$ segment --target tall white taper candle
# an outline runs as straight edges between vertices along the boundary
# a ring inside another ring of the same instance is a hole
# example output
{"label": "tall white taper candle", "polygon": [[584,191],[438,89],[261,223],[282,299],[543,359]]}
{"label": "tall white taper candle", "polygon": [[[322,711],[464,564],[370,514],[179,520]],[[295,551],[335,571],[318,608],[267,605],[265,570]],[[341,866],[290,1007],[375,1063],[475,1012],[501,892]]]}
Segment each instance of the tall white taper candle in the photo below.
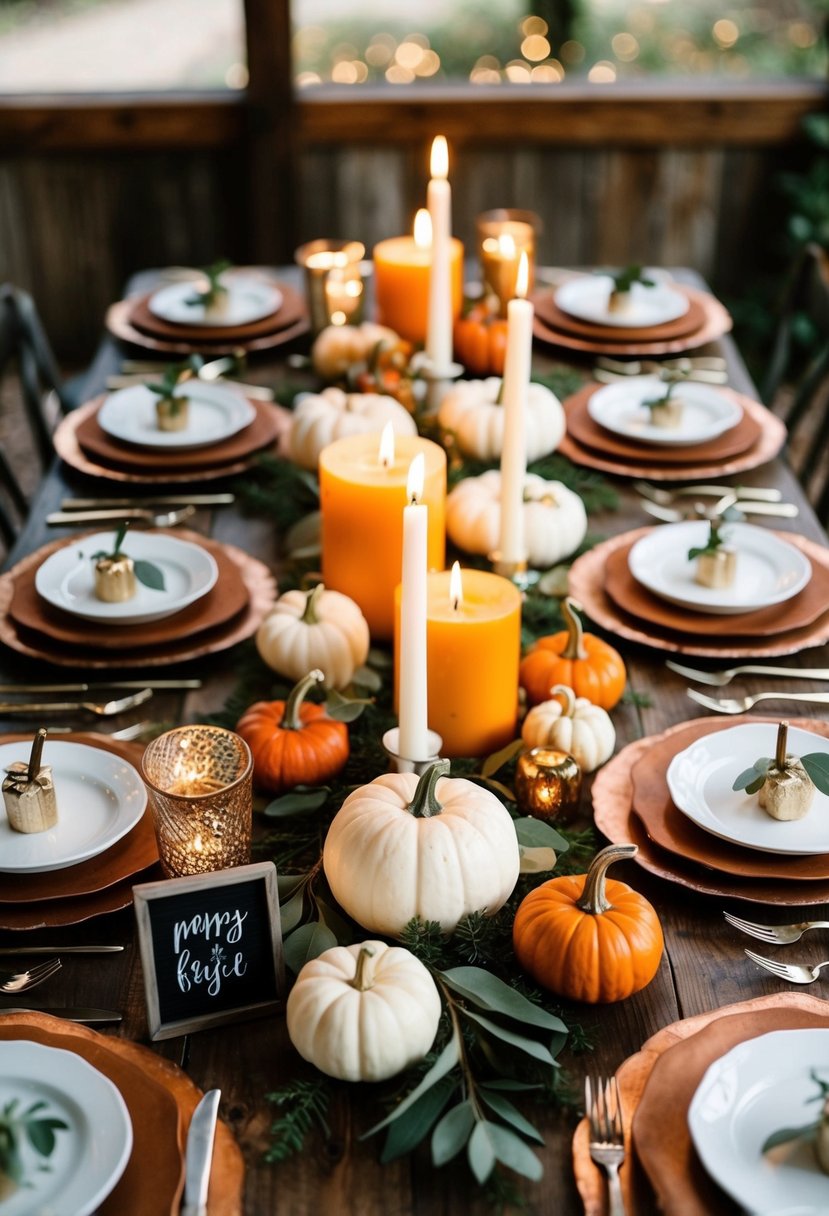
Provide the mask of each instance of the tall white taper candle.
{"label": "tall white taper candle", "polygon": [[421,453],[412,460],[408,474],[407,491],[409,503],[403,510],[403,540],[399,674],[399,753],[407,760],[424,761],[429,755],[428,739],[427,668],[427,535],[428,507],[418,500],[423,495],[424,477],[424,457]]}
{"label": "tall white taper candle", "polygon": [[451,189],[448,179],[448,149],[445,137],[436,135],[431,149],[431,178],[428,185],[427,204],[432,226],[432,250],[429,283],[429,309],[425,350],[434,375],[447,374],[452,362],[453,349],[452,336],[451,246]]}
{"label": "tall white taper candle", "polygon": [[526,253],[521,254],[516,284],[516,296],[508,304],[508,332],[502,395],[504,418],[504,433],[501,461],[501,505],[499,559],[501,563],[524,563],[527,557],[524,531],[523,493],[526,470],[526,401],[531,369],[532,335],[534,309],[530,301],[523,297],[527,291],[529,267]]}

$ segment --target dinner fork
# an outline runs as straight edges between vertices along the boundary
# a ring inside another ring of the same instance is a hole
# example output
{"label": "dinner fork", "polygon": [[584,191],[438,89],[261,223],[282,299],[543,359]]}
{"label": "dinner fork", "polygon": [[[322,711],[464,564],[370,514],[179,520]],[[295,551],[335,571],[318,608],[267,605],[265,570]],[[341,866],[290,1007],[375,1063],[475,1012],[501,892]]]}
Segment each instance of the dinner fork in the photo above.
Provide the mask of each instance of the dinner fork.
{"label": "dinner fork", "polygon": [[728,714],[737,714],[747,711],[760,701],[771,700],[781,700],[807,702],[818,704],[829,704],[829,693],[804,693],[762,692],[754,695],[741,698],[726,698],[718,700],[700,692],[695,689],[687,689],[686,694],[693,700],[702,706],[717,712]]}
{"label": "dinner fork", "polygon": [[763,957],[750,950],[746,949],[745,954],[760,966],[767,970],[776,977],[791,983],[802,984],[808,984],[817,980],[822,969],[829,966],[829,960],[820,963],[812,967],[804,965],[787,964]]}
{"label": "dinner fork", "polygon": [[585,1079],[585,1107],[590,1126],[590,1138],[589,1147],[591,1159],[606,1171],[608,1182],[609,1216],[624,1216],[624,1206],[618,1172],[625,1155],[623,1122],[617,1082],[615,1076],[605,1080],[588,1076]]}
{"label": "dinner fork", "polygon": [[635,490],[641,495],[662,506],[672,506],[677,498],[698,497],[710,497],[721,498],[727,494],[734,494],[738,500],[746,500],[772,502],[781,502],[783,493],[778,489],[770,488],[717,485],[708,484],[687,486],[671,490],[656,487],[645,481],[637,480],[632,483]]}
{"label": "dinner fork", "polygon": [[137,707],[151,698],[153,694],[152,689],[147,688],[125,697],[104,702],[60,702],[32,703],[16,702],[0,703],[0,715],[25,714],[39,714],[43,712],[62,712],[82,710],[100,716],[107,717],[117,715]]}
{"label": "dinner fork", "polygon": [[98,509],[86,511],[56,512],[47,515],[46,520],[48,526],[65,526],[83,523],[129,520],[148,524],[157,528],[174,527],[195,515],[195,506],[189,505],[185,507],[157,513],[148,509],[134,507],[125,509]]}
{"label": "dinner fork", "polygon": [[829,928],[829,921],[809,921],[783,925],[765,925],[745,920],[725,911],[723,915],[727,922],[739,930],[757,939],[773,945],[785,945],[792,944],[800,940],[804,933],[814,928]]}
{"label": "dinner fork", "polygon": [[760,675],[821,680],[829,680],[829,669],[798,668],[778,667],[759,665],[743,665],[717,672],[709,672],[687,667],[672,660],[666,660],[666,666],[675,672],[685,677],[710,686],[723,687],[740,675]]}
{"label": "dinner fork", "polygon": [[[55,957],[22,972],[0,972],[0,993],[17,993],[27,991],[48,979],[58,971],[62,966],[60,958]],[[1,1007],[0,1012],[4,1012]]]}
{"label": "dinner fork", "polygon": [[[644,498],[639,502],[644,511],[663,522],[673,523],[708,517],[708,509],[703,509],[701,502],[682,508],[666,507]],[[749,500],[738,500],[737,509],[744,515],[764,515],[787,518],[796,518],[799,514],[798,505],[789,503],[773,503]]]}

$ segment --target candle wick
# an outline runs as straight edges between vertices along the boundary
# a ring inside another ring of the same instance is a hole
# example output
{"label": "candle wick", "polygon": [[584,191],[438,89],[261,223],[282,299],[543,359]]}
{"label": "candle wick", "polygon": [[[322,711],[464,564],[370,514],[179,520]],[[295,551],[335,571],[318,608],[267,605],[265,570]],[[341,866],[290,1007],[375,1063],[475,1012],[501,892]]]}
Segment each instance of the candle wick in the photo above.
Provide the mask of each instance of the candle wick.
{"label": "candle wick", "polygon": [[460,597],[455,597],[452,602],[453,611],[458,612],[460,605]]}

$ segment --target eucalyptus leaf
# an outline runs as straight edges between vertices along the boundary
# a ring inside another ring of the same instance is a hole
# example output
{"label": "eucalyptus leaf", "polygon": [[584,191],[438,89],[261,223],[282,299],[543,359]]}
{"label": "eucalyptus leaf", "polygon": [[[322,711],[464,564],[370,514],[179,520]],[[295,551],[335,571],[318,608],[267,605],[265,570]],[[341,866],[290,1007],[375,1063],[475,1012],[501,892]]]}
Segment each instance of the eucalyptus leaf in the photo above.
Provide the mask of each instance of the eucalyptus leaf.
{"label": "eucalyptus leaf", "polygon": [[783,1128],[771,1134],[764,1142],[761,1149],[761,1153],[765,1153],[778,1146],[798,1138],[812,1134],[815,1130],[817,1125],[815,1121],[796,1128]]}
{"label": "eucalyptus leaf", "polygon": [[[749,768],[742,771],[735,779],[732,786],[732,790],[748,789],[749,785],[756,785],[759,776],[762,784],[772,763],[771,758],[762,758]],[[756,792],[756,790],[749,790],[749,792]]]}
{"label": "eucalyptus leaf", "polygon": [[139,582],[153,590],[164,591],[166,587],[163,571],[154,563],[143,559],[135,559],[134,564],[134,573]]}
{"label": "eucalyptus leaf", "polygon": [[548,872],[554,869],[557,859],[557,855],[553,849],[544,847],[540,848],[527,848],[519,845],[520,864],[519,873],[535,873]]}
{"label": "eucalyptus leaf", "polygon": [[480,1087],[478,1091],[481,1099],[492,1110],[521,1134],[539,1144],[544,1145],[544,1140],[538,1131],[503,1094],[487,1092],[486,1087]]}
{"label": "eucalyptus leaf", "polygon": [[329,717],[339,722],[350,722],[356,720],[363,712],[365,708],[373,703],[371,699],[358,699],[345,697],[335,689],[330,689],[326,695],[326,711]]}
{"label": "eucalyptus leaf", "polygon": [[469,779],[478,782],[495,791],[511,802],[515,802],[515,796],[513,791],[503,783],[493,778],[473,773],[469,775]]}
{"label": "eucalyptus leaf", "polygon": [[489,1012],[497,1013],[514,1019],[523,1025],[532,1025],[559,1033],[567,1033],[567,1028],[560,1018],[537,1006],[492,973],[476,967],[462,966],[441,973],[441,977],[448,986],[467,1001]]}
{"label": "eucalyptus leaf", "polygon": [[455,1157],[466,1144],[476,1121],[475,1110],[471,1101],[467,1099],[449,1110],[440,1120],[434,1128],[431,1141],[432,1162],[435,1167],[440,1167]]}
{"label": "eucalyptus leaf", "polygon": [[482,777],[491,777],[507,763],[525,749],[525,745],[522,739],[516,739],[486,758],[482,765],[480,772]]}
{"label": "eucalyptus leaf", "polygon": [[277,876],[277,888],[280,901],[287,900],[296,890],[298,886],[304,882],[306,874],[283,874]]}
{"label": "eucalyptus leaf", "polygon": [[393,670],[393,656],[387,651],[372,647],[369,651],[367,661],[369,666],[378,670]]}
{"label": "eucalyptus leaf", "polygon": [[479,1184],[483,1184],[491,1174],[496,1162],[496,1156],[491,1137],[487,1133],[485,1122],[479,1122],[473,1131],[467,1145],[467,1157],[470,1168]]}
{"label": "eucalyptus leaf", "polygon": [[417,1102],[421,1095],[439,1082],[458,1064],[460,1057],[458,1038],[455,1031],[435,1062],[420,1082],[392,1112],[363,1135],[360,1139],[366,1139],[399,1118]]}
{"label": "eucalyptus leaf", "polygon": [[280,796],[266,806],[263,813],[266,817],[274,819],[281,819],[318,810],[325,804],[330,793],[330,787],[296,787],[290,793]]}
{"label": "eucalyptus leaf", "polygon": [[280,906],[280,923],[282,936],[284,940],[301,923],[305,902],[305,892],[304,887],[294,894],[285,904]]}
{"label": "eucalyptus leaf", "polygon": [[478,1088],[490,1091],[519,1092],[536,1091],[541,1089],[542,1085],[538,1083],[525,1082],[509,1078],[497,1078],[484,1083]]}
{"label": "eucalyptus leaf", "polygon": [[380,1160],[384,1164],[410,1152],[425,1138],[441,1114],[455,1089],[457,1081],[448,1075],[426,1092],[409,1108],[403,1117],[394,1121],[389,1127]]}
{"label": "eucalyptus leaf", "polygon": [[546,1065],[557,1067],[556,1063],[548,1048],[538,1041],[519,1034],[469,1009],[464,1009],[464,1016],[477,1023],[490,1034],[508,1044],[516,1049]]}
{"label": "eucalyptus leaf", "polygon": [[541,594],[558,599],[563,599],[569,592],[569,567],[565,565],[558,565],[544,573],[536,586],[536,590]]}
{"label": "eucalyptus leaf", "polygon": [[533,817],[522,817],[514,820],[514,825],[519,844],[531,848],[548,848],[556,850],[559,854],[567,851],[570,843],[558,832],[548,824]]}
{"label": "eucalyptus leaf", "polygon": [[315,896],[315,901],[321,921],[335,934],[338,944],[343,945],[350,945],[354,940],[354,932],[351,924],[334,908],[321,898]]}
{"label": "eucalyptus leaf", "polygon": [[537,1156],[517,1134],[508,1128],[501,1127],[497,1124],[487,1122],[479,1126],[484,1126],[490,1139],[497,1160],[521,1175],[537,1182],[543,1175],[543,1165]]}
{"label": "eucalyptus leaf", "polygon": [[365,665],[358,668],[354,673],[352,678],[352,682],[355,686],[366,689],[374,693],[378,693],[382,690],[383,684],[382,679],[378,673]]}
{"label": "eucalyptus leaf", "polygon": [[315,560],[319,558],[321,554],[321,543],[316,542],[311,544],[297,547],[290,550],[289,554],[292,559],[296,561],[304,561]]}
{"label": "eucalyptus leaf", "polygon": [[829,795],[829,756],[823,753],[809,753],[800,757],[803,766],[816,788],[824,795]]}
{"label": "eucalyptus leaf", "polygon": [[330,929],[320,921],[302,925],[291,933],[284,941],[284,960],[290,970],[297,974],[305,963],[317,957],[329,949],[337,945],[336,937]]}

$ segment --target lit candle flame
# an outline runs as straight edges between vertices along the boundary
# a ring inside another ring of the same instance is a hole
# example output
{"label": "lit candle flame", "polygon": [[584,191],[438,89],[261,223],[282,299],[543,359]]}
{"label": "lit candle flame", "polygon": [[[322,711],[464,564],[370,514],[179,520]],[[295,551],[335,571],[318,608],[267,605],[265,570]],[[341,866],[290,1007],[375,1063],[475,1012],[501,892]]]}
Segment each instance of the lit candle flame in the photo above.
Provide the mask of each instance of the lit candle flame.
{"label": "lit candle flame", "polygon": [[453,610],[457,612],[463,603],[463,594],[461,570],[458,561],[455,561],[451,567],[449,593]]}
{"label": "lit candle flame", "polygon": [[385,426],[381,434],[378,457],[380,465],[384,468],[389,468],[394,464],[395,456],[395,451],[394,432],[392,423],[388,422]]}
{"label": "lit candle flame", "polygon": [[515,240],[513,235],[509,233],[505,233],[500,235],[498,239],[498,250],[502,257],[506,259],[514,259],[517,251]]}
{"label": "lit candle flame", "polygon": [[423,453],[418,453],[413,459],[409,467],[407,482],[407,495],[410,503],[414,504],[420,501],[423,495],[425,476],[425,458]]}
{"label": "lit candle flame", "polygon": [[432,145],[431,152],[430,170],[432,178],[446,179],[448,176],[448,146],[445,136],[439,135],[434,138]]}
{"label": "lit candle flame", "polygon": [[421,249],[430,249],[432,242],[432,226],[431,217],[427,209],[424,208],[417,210],[414,222],[414,237],[415,245]]}
{"label": "lit candle flame", "polygon": [[526,298],[528,292],[529,280],[529,263],[526,251],[523,251],[520,256],[516,280],[515,293],[516,297]]}

